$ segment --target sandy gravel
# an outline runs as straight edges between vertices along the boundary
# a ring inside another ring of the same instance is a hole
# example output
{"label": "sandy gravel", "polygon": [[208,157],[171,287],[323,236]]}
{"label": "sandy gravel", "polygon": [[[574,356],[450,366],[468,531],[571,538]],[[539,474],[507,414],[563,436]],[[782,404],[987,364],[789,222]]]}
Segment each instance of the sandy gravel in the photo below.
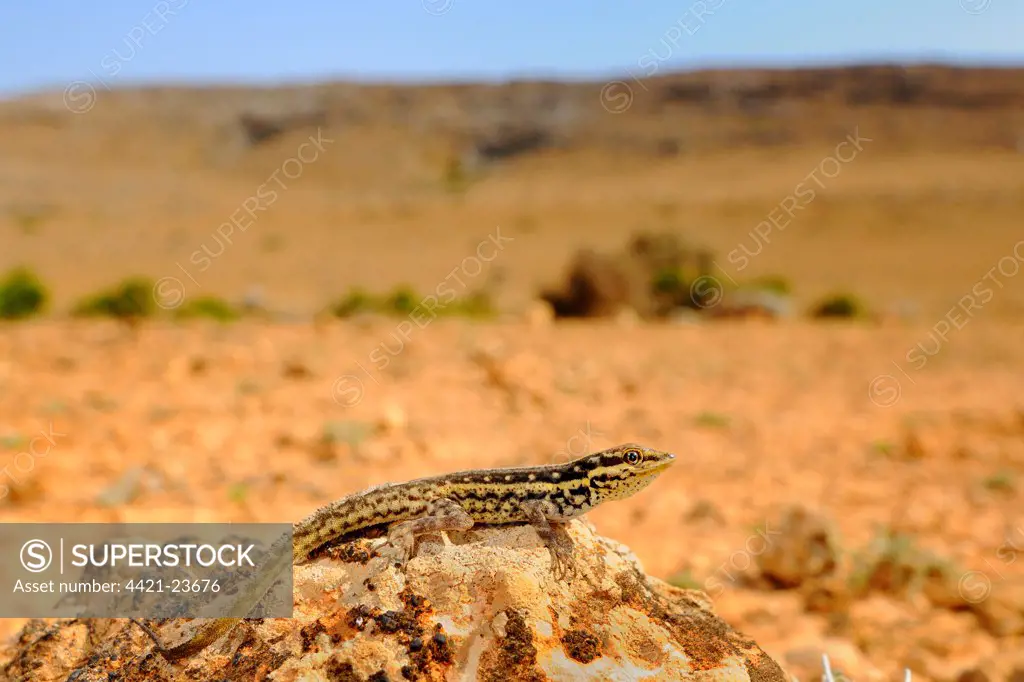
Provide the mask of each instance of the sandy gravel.
{"label": "sandy gravel", "polygon": [[[437,321],[398,344],[393,320],[320,325],[148,325],[132,331],[114,324],[56,322],[11,326],[0,329],[0,432],[4,438],[0,464],[18,478],[0,504],[1,521],[294,521],[326,501],[376,483],[475,467],[548,462],[634,440],[676,452],[679,463],[639,497],[600,508],[589,516],[600,532],[630,545],[650,574],[666,578],[686,572],[710,593],[723,616],[780,661],[808,659],[807,648],[860,646],[857,656],[893,676],[910,660],[926,679],[930,670],[957,671],[990,654],[1020,650],[1019,639],[985,635],[973,615],[936,610],[920,599],[875,595],[854,605],[847,628],[828,639],[828,614],[804,613],[794,592],[771,591],[749,580],[760,537],[772,537],[782,508],[800,502],[837,523],[843,551],[857,551],[890,526],[962,570],[984,571],[996,588],[1024,577],[1023,562],[1007,561],[1000,549],[1015,532],[1023,548],[1024,400],[1020,394],[1024,327],[971,323],[918,370],[906,355],[930,333],[927,327],[742,323],[652,326],[597,323],[558,325]],[[18,456],[38,435],[36,456]],[[964,647],[927,644],[935,635]],[[5,620],[0,629],[11,634],[22,622]]]}

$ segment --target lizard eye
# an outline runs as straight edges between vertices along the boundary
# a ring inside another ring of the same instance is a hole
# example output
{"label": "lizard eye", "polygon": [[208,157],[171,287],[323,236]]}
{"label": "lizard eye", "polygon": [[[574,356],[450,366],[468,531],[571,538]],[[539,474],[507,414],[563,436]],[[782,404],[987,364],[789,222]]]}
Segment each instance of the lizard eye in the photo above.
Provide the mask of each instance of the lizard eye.
{"label": "lizard eye", "polygon": [[624,454],[624,458],[627,463],[631,465],[635,465],[639,463],[641,459],[641,455],[640,452],[634,449],[629,449]]}

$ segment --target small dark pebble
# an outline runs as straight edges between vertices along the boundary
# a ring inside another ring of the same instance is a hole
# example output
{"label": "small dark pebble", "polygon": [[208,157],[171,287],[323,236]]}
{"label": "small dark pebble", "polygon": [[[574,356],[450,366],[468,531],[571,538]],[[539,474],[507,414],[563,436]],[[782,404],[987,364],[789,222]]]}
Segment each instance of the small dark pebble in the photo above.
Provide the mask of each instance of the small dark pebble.
{"label": "small dark pebble", "polygon": [[320,634],[326,631],[324,625],[319,621],[314,621],[313,623],[302,628],[300,632],[303,652],[309,652],[314,648],[316,639]]}
{"label": "small dark pebble", "polygon": [[379,628],[384,632],[389,634],[397,632],[402,626],[403,618],[402,613],[395,611],[388,611],[377,617],[376,621]]}
{"label": "small dark pebble", "polygon": [[601,656],[601,642],[599,638],[593,634],[580,630],[570,630],[563,636],[561,640],[566,652],[572,659],[588,664],[595,659]]}
{"label": "small dark pebble", "polygon": [[385,671],[382,669],[372,674],[368,679],[367,682],[390,682],[390,679],[387,675]]}
{"label": "small dark pebble", "polygon": [[451,663],[453,659],[453,648],[448,639],[446,634],[444,634],[442,625],[439,622],[434,629],[434,633],[431,644],[431,655],[434,660],[443,663]]}
{"label": "small dark pebble", "polygon": [[417,652],[421,650],[423,646],[423,641],[421,637],[413,637],[409,645],[409,652]]}
{"label": "small dark pebble", "polygon": [[414,680],[416,675],[416,670],[410,665],[406,665],[401,668],[401,673],[404,678],[408,680]]}
{"label": "small dark pebble", "polygon": [[360,679],[356,674],[351,663],[345,662],[335,659],[330,659],[325,666],[325,672],[328,679],[340,682],[356,682]]}
{"label": "small dark pebble", "polygon": [[429,603],[426,598],[413,593],[406,587],[399,595],[404,603],[419,615],[419,613],[428,607]]}

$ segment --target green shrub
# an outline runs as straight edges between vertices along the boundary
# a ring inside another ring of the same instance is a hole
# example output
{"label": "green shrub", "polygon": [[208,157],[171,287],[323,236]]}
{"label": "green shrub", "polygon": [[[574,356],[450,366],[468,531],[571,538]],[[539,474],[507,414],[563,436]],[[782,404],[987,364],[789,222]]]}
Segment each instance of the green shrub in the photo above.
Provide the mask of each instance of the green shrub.
{"label": "green shrub", "polygon": [[767,275],[755,279],[750,283],[749,287],[757,290],[766,291],[776,294],[786,296],[792,293],[791,285],[787,279],[778,275]]}
{"label": "green shrub", "polygon": [[113,289],[96,294],[81,301],[72,310],[73,315],[83,317],[111,317],[123,319],[153,316],[157,309],[153,289],[154,283],[146,278],[136,277],[127,279]]}
{"label": "green shrub", "polygon": [[657,269],[653,274],[650,285],[650,300],[653,305],[654,316],[662,317],[679,308],[691,308],[700,307],[691,290],[691,279],[683,268],[673,266]]}
{"label": "green shrub", "polygon": [[239,311],[222,299],[212,296],[206,296],[188,300],[175,311],[175,316],[182,319],[208,318],[223,322],[227,322],[235,320],[241,316]]}
{"label": "green shrub", "polygon": [[683,293],[689,294],[689,287],[684,274],[682,270],[677,268],[669,268],[658,271],[654,276],[652,285],[655,293],[660,294],[667,294],[674,298],[678,298]]}
{"label": "green shrub", "polygon": [[41,313],[45,308],[49,300],[49,293],[38,277],[31,271],[26,268],[19,267],[8,272],[4,279],[0,281],[0,319],[14,320],[23,319]]}
{"label": "green shrub", "polygon": [[248,484],[240,481],[231,484],[228,489],[228,496],[231,501],[236,504],[244,504],[248,497],[250,490]]}
{"label": "green shrub", "polygon": [[857,298],[848,294],[834,294],[823,299],[811,309],[811,316],[815,318],[855,318],[862,317],[865,313],[865,308]]}
{"label": "green shrub", "polygon": [[[411,315],[419,307],[421,314],[428,309],[420,307],[425,297],[419,295],[409,285],[400,285],[384,296],[374,295],[360,288],[353,289],[344,297],[329,307],[330,313],[337,317],[344,318],[363,313],[374,312],[386,315],[402,317]],[[432,317],[459,316],[483,318],[495,315],[496,309],[490,294],[482,289],[443,305],[437,304],[428,315]]]}
{"label": "green shrub", "polygon": [[715,412],[705,411],[696,415],[694,419],[694,423],[699,426],[707,428],[728,428],[731,423],[729,416]]}
{"label": "green shrub", "polygon": [[862,597],[872,592],[886,593],[893,596],[906,597],[920,591],[929,579],[937,577],[946,582],[950,578],[963,574],[950,561],[920,547],[915,537],[888,527],[876,529],[876,535],[869,545],[853,555],[851,570],[846,582],[852,594]]}
{"label": "green shrub", "polygon": [[1013,472],[1007,470],[1003,470],[985,478],[982,483],[984,487],[991,491],[1004,492],[1008,492],[1012,493],[1017,489]]}
{"label": "green shrub", "polygon": [[462,298],[457,299],[450,304],[439,310],[440,314],[444,315],[461,316],[477,318],[493,317],[497,312],[490,295],[484,291],[476,291]]}
{"label": "green shrub", "polygon": [[360,288],[355,288],[345,297],[330,306],[330,312],[335,316],[343,318],[362,313],[371,312],[378,308],[378,303],[372,295]]}
{"label": "green shrub", "polygon": [[410,286],[402,285],[393,290],[385,299],[382,304],[386,312],[393,314],[404,315],[409,315],[423,299],[414,292]]}

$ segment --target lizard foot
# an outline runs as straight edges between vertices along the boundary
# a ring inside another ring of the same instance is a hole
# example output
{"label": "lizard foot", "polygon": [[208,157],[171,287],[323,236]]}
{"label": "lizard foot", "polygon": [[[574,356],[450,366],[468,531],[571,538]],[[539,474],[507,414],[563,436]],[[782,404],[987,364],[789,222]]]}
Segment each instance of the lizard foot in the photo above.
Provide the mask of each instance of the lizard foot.
{"label": "lizard foot", "polygon": [[557,540],[553,540],[548,547],[551,559],[551,566],[553,575],[556,580],[571,582],[577,575],[578,571],[573,552],[573,547],[571,543],[565,543]]}
{"label": "lizard foot", "polygon": [[414,556],[418,537],[428,534],[452,531],[466,531],[474,525],[473,519],[462,507],[452,500],[441,498],[431,502],[425,516],[395,524],[388,533],[388,543],[397,551],[400,564],[405,564]]}

